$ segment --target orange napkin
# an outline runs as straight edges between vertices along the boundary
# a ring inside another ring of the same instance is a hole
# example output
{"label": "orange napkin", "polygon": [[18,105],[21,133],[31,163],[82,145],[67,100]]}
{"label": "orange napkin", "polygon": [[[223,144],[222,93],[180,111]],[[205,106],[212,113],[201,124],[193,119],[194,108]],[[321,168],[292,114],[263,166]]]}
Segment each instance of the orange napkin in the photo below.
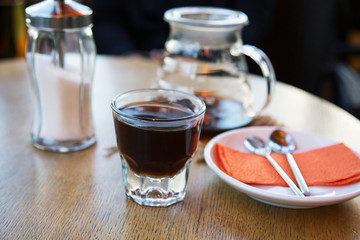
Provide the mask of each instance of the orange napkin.
{"label": "orange napkin", "polygon": [[[340,185],[348,184],[360,180],[360,158],[342,143],[337,144],[300,153],[294,153],[293,156],[305,180],[309,186]],[[221,170],[230,176],[242,182],[250,184],[262,184],[267,185],[288,186],[268,161],[265,157],[260,156],[250,153],[240,152],[224,145],[217,143],[215,147],[217,158],[217,164]],[[290,167],[284,154],[272,153],[271,155],[294,182],[296,183]]]}

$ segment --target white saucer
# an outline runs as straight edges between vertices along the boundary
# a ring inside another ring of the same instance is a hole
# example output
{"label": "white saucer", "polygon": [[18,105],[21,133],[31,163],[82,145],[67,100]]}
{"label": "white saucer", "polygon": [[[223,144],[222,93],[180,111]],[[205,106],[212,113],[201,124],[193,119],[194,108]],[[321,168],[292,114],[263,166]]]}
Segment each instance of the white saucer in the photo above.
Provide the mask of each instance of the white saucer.
{"label": "white saucer", "polygon": [[[291,208],[311,208],[339,203],[353,198],[360,195],[360,181],[351,184],[340,186],[318,186],[310,187],[311,197],[300,197],[293,194],[290,188],[275,186],[246,184],[231,177],[219,169],[216,164],[214,146],[217,143],[221,143],[239,151],[247,152],[243,144],[245,138],[252,135],[260,137],[265,140],[268,139],[270,134],[277,127],[248,127],[244,128],[228,131],[218,135],[209,141],[205,148],[204,153],[205,160],[209,167],[223,180],[231,186],[240,191],[246,194],[250,197],[264,203],[280,207]],[[287,130],[292,135],[297,147],[297,151],[303,151],[335,144],[336,142],[319,135],[309,133]],[[354,151],[359,157],[359,154]]]}

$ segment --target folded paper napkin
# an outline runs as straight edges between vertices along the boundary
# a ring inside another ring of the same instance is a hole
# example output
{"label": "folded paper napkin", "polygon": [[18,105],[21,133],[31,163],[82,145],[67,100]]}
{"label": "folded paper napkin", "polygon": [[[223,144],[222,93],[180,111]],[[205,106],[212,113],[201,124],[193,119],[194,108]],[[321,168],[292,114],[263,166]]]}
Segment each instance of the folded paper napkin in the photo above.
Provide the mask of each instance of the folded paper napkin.
{"label": "folded paper napkin", "polygon": [[[293,155],[304,178],[309,186],[343,185],[358,181],[360,180],[360,159],[351,149],[341,143],[294,154]],[[219,168],[228,175],[242,182],[250,184],[259,184],[281,186],[288,186],[268,161],[265,157],[260,156],[250,153],[240,152],[217,142],[216,146],[217,162]],[[270,154],[295,183],[295,178],[288,163],[285,155],[277,153]]]}

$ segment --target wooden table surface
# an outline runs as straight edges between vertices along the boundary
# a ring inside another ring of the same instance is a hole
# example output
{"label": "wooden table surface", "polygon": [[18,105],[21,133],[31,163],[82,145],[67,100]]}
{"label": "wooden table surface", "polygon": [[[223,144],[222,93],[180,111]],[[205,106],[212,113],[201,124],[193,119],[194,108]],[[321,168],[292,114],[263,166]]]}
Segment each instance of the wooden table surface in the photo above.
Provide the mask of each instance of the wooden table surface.
{"label": "wooden table surface", "polygon": [[[125,58],[98,56],[96,71],[93,87],[93,112],[98,141],[96,145],[83,151],[65,154],[46,152],[35,149],[30,142],[30,128],[32,116],[32,91],[24,59],[6,60],[0,61],[0,239],[360,239],[360,197],[335,205],[303,210],[288,209],[271,206],[256,201],[229,186],[213,173],[203,160],[195,159],[192,164],[186,198],[183,202],[166,208],[141,207],[125,197],[121,175],[121,164],[118,154],[109,155],[106,149],[116,145],[110,106],[110,101],[117,93],[136,88],[148,87],[156,72],[157,62],[136,58]],[[316,133],[346,144],[360,153],[360,121],[336,106],[291,86],[278,83],[272,103],[254,125],[280,124],[292,129]]]}

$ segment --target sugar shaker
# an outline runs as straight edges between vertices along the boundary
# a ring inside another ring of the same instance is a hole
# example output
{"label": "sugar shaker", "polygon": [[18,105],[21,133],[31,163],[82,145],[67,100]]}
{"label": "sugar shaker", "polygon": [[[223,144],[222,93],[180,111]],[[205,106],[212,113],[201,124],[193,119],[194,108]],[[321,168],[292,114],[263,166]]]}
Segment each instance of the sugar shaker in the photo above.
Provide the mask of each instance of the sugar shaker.
{"label": "sugar shaker", "polygon": [[95,132],[93,124],[91,108],[91,88],[93,77],[96,54],[96,49],[92,32],[92,10],[88,7],[71,0],[46,0],[26,8],[26,22],[28,29],[28,36],[26,48],[26,59],[32,82],[34,101],[34,112],[31,132],[32,144],[39,149],[60,152],[78,151],[91,146],[96,142]]}

